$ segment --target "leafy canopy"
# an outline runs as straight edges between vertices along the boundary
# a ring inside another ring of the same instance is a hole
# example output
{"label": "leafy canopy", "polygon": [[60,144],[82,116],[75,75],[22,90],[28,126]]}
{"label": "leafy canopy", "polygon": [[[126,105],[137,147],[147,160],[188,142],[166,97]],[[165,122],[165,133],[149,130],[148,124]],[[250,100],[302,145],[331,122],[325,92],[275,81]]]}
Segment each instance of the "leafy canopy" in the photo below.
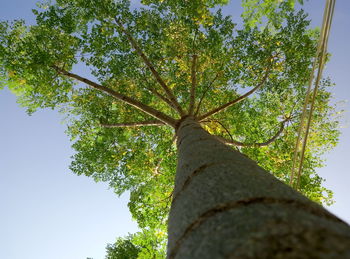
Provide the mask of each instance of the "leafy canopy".
{"label": "leafy canopy", "polygon": [[[284,182],[288,180],[305,89],[317,43],[318,32],[308,28],[309,22],[303,12],[292,12],[294,1],[262,1],[244,0],[243,26],[238,26],[230,16],[225,16],[219,8],[211,8],[228,1],[143,0],[144,7],[136,9],[130,7],[130,2],[125,0],[58,0],[53,4],[41,4],[33,11],[37,18],[35,25],[28,26],[22,21],[0,22],[0,77],[17,96],[19,101],[31,113],[40,108],[56,108],[66,114],[68,121],[68,133],[74,143],[75,154],[70,168],[78,175],[87,175],[98,181],[107,181],[118,195],[129,190],[131,194],[129,209],[143,231],[108,247],[110,258],[125,258],[119,254],[131,253],[147,259],[151,252],[157,259],[163,256],[166,233],[166,221],[172,193],[176,163],[176,148],[174,144],[174,130],[177,120],[186,115],[194,116],[206,129],[253,159]],[[329,103],[331,95],[328,89],[333,85],[329,79],[324,79],[316,101],[316,108],[301,181],[301,191],[316,202],[329,204],[333,194],[322,186],[323,179],[317,175],[315,169],[323,164],[320,156],[335,145],[338,139],[337,120],[331,116],[335,111]],[[257,27],[263,18],[277,18],[270,21],[274,27]],[[262,4],[257,8],[251,8],[258,3]]]}

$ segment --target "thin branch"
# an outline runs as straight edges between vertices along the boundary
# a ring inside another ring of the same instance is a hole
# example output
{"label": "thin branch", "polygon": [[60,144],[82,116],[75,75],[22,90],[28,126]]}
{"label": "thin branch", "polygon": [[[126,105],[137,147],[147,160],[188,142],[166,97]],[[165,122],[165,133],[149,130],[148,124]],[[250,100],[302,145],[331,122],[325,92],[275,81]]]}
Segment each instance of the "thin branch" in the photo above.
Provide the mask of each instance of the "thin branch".
{"label": "thin branch", "polygon": [[207,88],[203,93],[197,106],[196,111],[194,115],[195,115],[196,117],[199,112],[200,107],[203,100],[205,96],[212,86],[215,81],[216,81],[219,76],[219,73],[217,73],[213,80],[212,80]]}
{"label": "thin branch", "polygon": [[107,124],[101,123],[100,125],[103,127],[110,128],[127,127],[131,127],[148,126],[160,126],[165,125],[165,123],[161,121],[157,120],[150,120],[148,121],[132,122],[128,122],[112,124]]}
{"label": "thin branch", "polygon": [[156,176],[161,174],[159,171],[160,166],[164,159],[162,157],[158,162],[153,172],[153,176]]}
{"label": "thin branch", "polygon": [[192,81],[190,93],[190,98],[189,115],[193,115],[194,108],[195,104],[195,90],[197,82],[196,77],[196,72],[197,60],[197,56],[195,53],[192,57],[191,77],[191,83]]}
{"label": "thin branch", "polygon": [[[151,87],[147,87],[146,85],[146,89],[148,90],[156,96],[161,100],[168,104],[170,107],[176,111],[177,111],[176,108],[172,102],[167,98],[160,93],[155,89]],[[146,77],[145,76],[145,80],[148,85],[150,85]]]}
{"label": "thin branch", "polygon": [[105,86],[99,84],[90,80],[73,73],[67,71],[56,66],[52,66],[59,74],[75,79],[88,85],[95,89],[99,90],[106,93],[123,102],[126,103],[159,120],[170,126],[175,127],[176,123],[175,119],[155,109],[136,100],[123,94],[117,92]]}
{"label": "thin branch", "polygon": [[212,119],[208,119],[210,120],[205,120],[200,122],[214,122],[219,124],[226,132],[230,137],[230,138],[233,142],[234,140],[231,134],[227,128],[228,127],[225,127],[223,123],[222,123],[218,120]]}
{"label": "thin branch", "polygon": [[174,105],[181,116],[184,116],[185,114],[177,100],[172,91],[166,84],[160,75],[151,62],[141,49],[136,41],[132,36],[124,27],[120,20],[115,17],[114,19],[117,24],[122,31],[126,36],[128,40],[137,53],[142,59],[146,65],[151,71],[153,75],[157,81],[164,90],[165,91],[167,96],[171,101]]}
{"label": "thin branch", "polygon": [[209,112],[198,117],[199,122],[200,121],[219,112],[220,112],[229,107],[243,100],[252,94],[263,86],[267,79],[269,74],[270,68],[269,66],[266,70],[266,72],[261,82],[255,87],[246,93],[239,97],[235,99],[230,101],[227,103],[216,108]]}
{"label": "thin branch", "polygon": [[151,88],[147,88],[148,90],[160,99],[164,101],[166,103],[173,109],[176,111],[176,108],[172,102],[167,98],[161,94],[155,89]]}
{"label": "thin branch", "polygon": [[223,142],[226,144],[231,145],[243,147],[259,147],[266,146],[270,144],[276,140],[281,134],[283,131],[285,127],[285,125],[291,118],[290,116],[283,121],[281,123],[280,129],[277,131],[275,135],[268,140],[264,142],[258,143],[245,143],[231,139],[232,140],[229,140],[225,138],[220,136],[215,136],[217,137]]}

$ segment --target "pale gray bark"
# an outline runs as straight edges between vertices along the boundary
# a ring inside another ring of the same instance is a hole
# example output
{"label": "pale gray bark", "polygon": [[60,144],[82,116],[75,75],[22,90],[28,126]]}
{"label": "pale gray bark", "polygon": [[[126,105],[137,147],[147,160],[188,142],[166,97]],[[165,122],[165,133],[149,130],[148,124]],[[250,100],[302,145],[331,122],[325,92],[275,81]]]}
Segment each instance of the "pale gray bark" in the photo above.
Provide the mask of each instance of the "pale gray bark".
{"label": "pale gray bark", "polygon": [[350,258],[350,227],[345,223],[319,205],[313,202],[280,181],[257,165],[254,161],[225,145],[205,131],[192,118],[188,117],[181,122],[177,129],[178,163],[173,200],[169,217],[168,236],[168,258],[191,259],[250,258],[268,259],[275,258],[287,259],[292,258]]}

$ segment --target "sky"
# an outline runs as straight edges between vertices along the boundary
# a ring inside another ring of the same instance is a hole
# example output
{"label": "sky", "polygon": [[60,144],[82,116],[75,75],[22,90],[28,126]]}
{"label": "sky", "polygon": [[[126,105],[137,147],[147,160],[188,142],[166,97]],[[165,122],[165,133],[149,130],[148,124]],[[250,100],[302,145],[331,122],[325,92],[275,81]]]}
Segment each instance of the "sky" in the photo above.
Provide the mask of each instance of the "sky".
{"label": "sky", "polygon": [[[16,102],[15,96],[3,89],[0,93],[0,116],[1,120],[0,135],[0,259],[84,259],[89,258],[104,259],[106,243],[113,243],[116,237],[135,232],[137,228],[127,208],[128,195],[117,197],[105,183],[96,183],[90,178],[74,175],[69,169],[70,157],[73,153],[69,139],[64,132],[66,128],[59,113],[52,110],[40,110],[29,117]],[[325,156],[327,166],[316,171],[326,179],[325,186],[334,191],[335,204],[328,208],[332,212],[344,220],[350,223],[350,203],[349,194],[350,172],[348,162],[350,155],[349,102],[341,102],[341,108],[346,110],[342,123],[340,142],[334,150]],[[329,47],[332,57],[325,70],[325,75],[329,75],[336,84],[334,91],[334,103],[350,99],[350,92],[348,84],[350,52],[347,45],[350,40],[350,0],[337,0],[335,15],[330,36]],[[30,23],[34,21],[30,10],[35,7],[36,0],[1,0],[0,20],[26,19]],[[320,25],[325,1],[306,1],[304,9],[309,12],[315,26]],[[231,5],[226,12],[234,15],[238,15],[239,9]]]}

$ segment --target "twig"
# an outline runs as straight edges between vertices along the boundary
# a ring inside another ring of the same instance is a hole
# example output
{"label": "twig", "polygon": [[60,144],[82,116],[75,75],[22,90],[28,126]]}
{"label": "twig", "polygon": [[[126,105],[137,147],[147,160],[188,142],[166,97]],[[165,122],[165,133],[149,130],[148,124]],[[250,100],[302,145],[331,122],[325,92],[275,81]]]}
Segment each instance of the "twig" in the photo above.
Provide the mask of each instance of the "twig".
{"label": "twig", "polygon": [[193,115],[194,108],[195,102],[195,90],[197,82],[196,81],[196,72],[197,60],[197,56],[195,53],[192,57],[191,77],[191,79],[192,85],[191,83],[190,97],[189,114],[189,115]]}
{"label": "twig", "polygon": [[215,136],[217,137],[223,142],[226,144],[231,145],[243,147],[259,147],[266,146],[272,143],[273,142],[280,136],[284,129],[287,122],[290,121],[291,117],[289,117],[282,121],[281,124],[280,129],[277,131],[275,135],[268,140],[264,142],[258,143],[244,143],[233,139],[229,140],[225,138],[220,136]]}
{"label": "twig", "polygon": [[216,108],[209,112],[198,117],[199,122],[200,121],[219,112],[220,112],[229,107],[243,100],[252,94],[263,86],[268,77],[270,71],[270,67],[268,67],[262,80],[258,85],[246,93],[235,99],[230,101],[227,103]]}
{"label": "twig", "polygon": [[196,111],[194,115],[195,115],[196,117],[199,112],[200,107],[203,100],[205,96],[212,86],[213,84],[219,76],[219,74],[218,72],[212,81],[211,81],[209,85],[203,93],[197,106]]}

